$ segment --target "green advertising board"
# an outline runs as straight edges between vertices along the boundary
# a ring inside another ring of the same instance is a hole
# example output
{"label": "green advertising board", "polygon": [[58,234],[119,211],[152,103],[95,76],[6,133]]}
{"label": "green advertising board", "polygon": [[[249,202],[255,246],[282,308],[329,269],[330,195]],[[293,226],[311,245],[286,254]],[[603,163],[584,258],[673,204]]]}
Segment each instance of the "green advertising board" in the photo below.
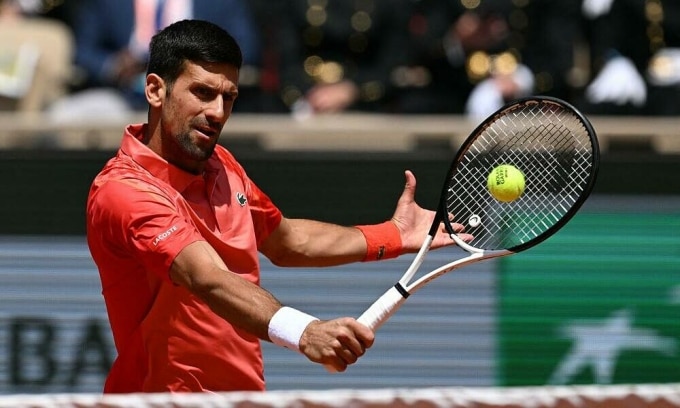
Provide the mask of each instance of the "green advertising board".
{"label": "green advertising board", "polygon": [[503,385],[646,383],[680,382],[680,214],[596,213],[580,213],[557,234],[538,246],[520,254],[500,260],[499,288],[498,384]]}

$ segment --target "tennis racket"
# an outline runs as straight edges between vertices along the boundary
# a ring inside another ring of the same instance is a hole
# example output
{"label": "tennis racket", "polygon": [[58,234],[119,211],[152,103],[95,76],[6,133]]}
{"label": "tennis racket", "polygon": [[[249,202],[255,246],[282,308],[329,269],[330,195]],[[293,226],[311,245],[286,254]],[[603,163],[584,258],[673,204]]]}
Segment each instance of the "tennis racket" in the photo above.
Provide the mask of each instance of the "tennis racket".
{"label": "tennis racket", "polygon": [[[509,103],[482,122],[471,134],[458,151],[445,178],[435,219],[418,253],[399,281],[379,298],[359,317],[358,321],[375,331],[396,312],[409,296],[436,278],[461,267],[485,260],[514,254],[531,248],[554,234],[572,218],[590,194],[596,179],[599,163],[599,148],[595,131],[587,119],[570,104],[552,97],[529,97]],[[487,191],[487,178],[494,168],[503,164],[511,164],[525,175],[525,189],[519,198],[511,202],[499,202]],[[462,249],[465,256],[439,267],[414,280],[415,275],[426,256],[439,227],[443,223],[452,240]],[[448,214],[453,214],[455,222],[463,224],[474,239],[464,243],[454,231]]]}

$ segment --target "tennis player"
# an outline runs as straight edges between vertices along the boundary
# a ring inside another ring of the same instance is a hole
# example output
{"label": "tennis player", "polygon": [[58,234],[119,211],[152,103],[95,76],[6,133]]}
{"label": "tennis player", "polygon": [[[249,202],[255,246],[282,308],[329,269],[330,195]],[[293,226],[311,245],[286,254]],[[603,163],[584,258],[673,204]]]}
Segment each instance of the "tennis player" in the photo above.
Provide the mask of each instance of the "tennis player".
{"label": "tennis player", "polygon": [[[414,202],[416,179],[410,171],[406,171],[406,185],[391,220],[377,225],[347,227],[309,220],[287,218],[251,180],[233,156],[217,142],[237,97],[241,51],[229,33],[211,23],[195,20],[184,20],[171,25],[152,38],[145,90],[148,106],[148,123],[127,126],[119,150],[93,181],[87,203],[87,237],[91,254],[99,270],[104,297],[118,355],[103,387],[106,393],[260,390],[265,389],[260,339],[303,353],[309,360],[343,371],[358,359],[374,341],[374,333],[351,317],[322,321],[299,310],[284,306],[260,286],[258,251],[279,266],[326,266],[391,258],[404,253],[417,251],[435,215]],[[433,247],[448,245],[452,243],[442,228]]]}

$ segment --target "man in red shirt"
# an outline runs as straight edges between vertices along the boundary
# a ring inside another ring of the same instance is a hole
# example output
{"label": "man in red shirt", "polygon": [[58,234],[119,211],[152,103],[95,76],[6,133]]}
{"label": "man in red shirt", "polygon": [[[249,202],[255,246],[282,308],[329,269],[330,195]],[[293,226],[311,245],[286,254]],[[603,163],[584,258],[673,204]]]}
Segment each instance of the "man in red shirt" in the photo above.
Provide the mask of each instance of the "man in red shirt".
{"label": "man in red shirt", "polygon": [[[435,214],[418,206],[414,201],[415,177],[406,171],[407,183],[392,220],[379,225],[347,227],[309,220],[285,218],[269,198],[253,183],[233,156],[217,142],[238,94],[238,80],[241,57],[238,45],[228,33],[211,23],[189,19],[171,25],[152,38],[145,90],[148,105],[148,123],[127,126],[118,154],[108,162],[92,184],[87,204],[87,241],[99,271],[106,305],[118,354],[103,390],[111,393],[264,390],[264,381],[260,339],[302,352],[309,359],[342,372],[364,354],[375,338],[371,330],[349,317],[323,321],[284,305],[259,286],[258,251],[279,266],[326,266],[388,258],[417,251]],[[433,244],[435,248],[453,243],[442,228]]]}

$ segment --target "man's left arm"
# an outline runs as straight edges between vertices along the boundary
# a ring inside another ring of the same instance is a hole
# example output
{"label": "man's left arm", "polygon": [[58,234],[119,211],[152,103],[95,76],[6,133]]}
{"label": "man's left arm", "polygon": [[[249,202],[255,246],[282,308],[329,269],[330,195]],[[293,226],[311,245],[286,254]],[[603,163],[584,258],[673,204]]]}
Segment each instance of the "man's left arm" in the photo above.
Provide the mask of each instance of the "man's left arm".
{"label": "man's left arm", "polygon": [[[331,266],[363,261],[369,261],[393,258],[402,254],[417,252],[429,231],[436,213],[420,207],[415,201],[416,178],[410,171],[405,171],[406,185],[397,203],[396,209],[391,219],[381,224],[361,226],[343,226],[312,220],[283,218],[280,224],[260,246],[260,251],[278,266]],[[454,244],[442,224],[432,244],[432,249]],[[454,224],[457,233],[463,233],[463,225]],[[466,241],[472,238],[469,234],[460,234],[461,238]]]}
{"label": "man's left arm", "polygon": [[303,266],[315,267],[332,266],[361,261],[366,254],[367,244],[361,231],[355,227],[348,227],[312,220],[283,218],[278,226],[261,246],[260,250],[277,266]]}

